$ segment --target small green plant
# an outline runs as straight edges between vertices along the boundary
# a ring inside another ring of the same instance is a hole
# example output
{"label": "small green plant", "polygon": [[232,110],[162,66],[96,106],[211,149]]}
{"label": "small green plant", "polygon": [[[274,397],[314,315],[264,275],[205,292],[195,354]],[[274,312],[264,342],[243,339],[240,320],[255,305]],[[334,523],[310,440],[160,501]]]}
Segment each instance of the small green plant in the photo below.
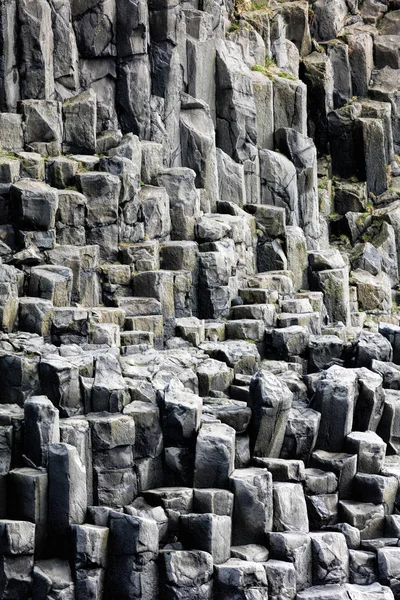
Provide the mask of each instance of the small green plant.
{"label": "small green plant", "polygon": [[265,60],[265,66],[267,69],[276,66],[275,62],[272,58],[268,57],[266,57]]}
{"label": "small green plant", "polygon": [[239,28],[239,24],[236,22],[232,22],[228,30],[228,33],[232,33],[238,30]]}
{"label": "small green plant", "polygon": [[265,5],[263,2],[259,2],[253,1],[252,3],[251,1],[251,6],[250,10],[253,11],[257,10],[261,10],[267,7]]}
{"label": "small green plant", "polygon": [[268,74],[268,69],[262,65],[254,64],[251,70],[257,72],[261,72],[265,74]]}
{"label": "small green plant", "polygon": [[0,158],[6,158],[14,160],[19,160],[17,155],[16,154],[16,153],[8,151],[1,151]]}
{"label": "small green plant", "polygon": [[368,218],[369,214],[368,212],[364,212],[366,213],[361,213],[359,217],[356,220],[356,226],[360,228],[364,226],[364,221]]}
{"label": "small green plant", "polygon": [[346,245],[351,245],[351,243],[350,239],[347,235],[343,234],[342,233],[339,237],[340,242],[341,242]]}
{"label": "small green plant", "polygon": [[325,177],[323,177],[319,179],[318,185],[318,189],[321,190],[325,190],[328,188],[329,180],[330,182],[329,178]]}
{"label": "small green plant", "polygon": [[277,73],[278,77],[287,79],[295,81],[299,81],[297,80],[299,79],[290,73],[281,71],[282,72]]}

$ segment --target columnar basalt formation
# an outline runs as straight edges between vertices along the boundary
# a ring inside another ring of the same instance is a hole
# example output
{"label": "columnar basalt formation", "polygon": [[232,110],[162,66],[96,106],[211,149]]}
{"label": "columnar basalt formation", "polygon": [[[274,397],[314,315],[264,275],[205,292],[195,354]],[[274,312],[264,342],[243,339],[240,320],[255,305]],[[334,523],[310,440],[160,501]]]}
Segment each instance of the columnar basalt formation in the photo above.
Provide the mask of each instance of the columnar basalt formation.
{"label": "columnar basalt formation", "polygon": [[0,0],[0,600],[400,600],[400,213],[400,1],[393,0]]}

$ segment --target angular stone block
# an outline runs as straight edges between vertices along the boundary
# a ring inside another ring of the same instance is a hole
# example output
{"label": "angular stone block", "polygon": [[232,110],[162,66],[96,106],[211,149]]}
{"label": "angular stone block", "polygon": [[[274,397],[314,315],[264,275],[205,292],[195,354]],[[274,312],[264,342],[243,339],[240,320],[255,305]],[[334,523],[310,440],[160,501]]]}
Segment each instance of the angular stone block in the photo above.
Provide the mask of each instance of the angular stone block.
{"label": "angular stone block", "polygon": [[229,478],[231,489],[235,497],[233,517],[233,544],[238,545],[251,543],[260,544],[264,542],[266,533],[272,530],[273,519],[272,500],[272,476],[266,469],[260,468],[250,468],[246,469],[236,469]]}
{"label": "angular stone block", "polygon": [[227,425],[218,423],[204,424],[201,428],[197,438],[196,449],[194,479],[194,486],[201,488],[215,487],[220,488],[228,488],[229,484],[229,477],[234,469],[235,453],[235,430]]}
{"label": "angular stone block", "polygon": [[230,556],[231,530],[231,521],[230,517],[210,514],[191,514],[180,516],[180,529],[183,543],[185,548],[201,550],[210,553],[215,564],[220,564],[226,562]]}

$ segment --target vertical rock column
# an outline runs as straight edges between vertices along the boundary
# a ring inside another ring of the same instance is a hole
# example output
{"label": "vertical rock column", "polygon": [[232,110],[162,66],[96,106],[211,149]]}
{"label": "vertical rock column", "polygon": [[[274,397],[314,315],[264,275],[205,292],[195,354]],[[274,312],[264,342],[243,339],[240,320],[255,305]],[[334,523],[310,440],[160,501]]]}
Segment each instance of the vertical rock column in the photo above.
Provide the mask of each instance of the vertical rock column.
{"label": "vertical rock column", "polygon": [[10,516],[14,519],[26,520],[35,525],[35,553],[36,557],[40,557],[44,555],[47,549],[48,521],[48,476],[47,471],[30,468],[19,468],[10,472],[9,479],[9,510]]}
{"label": "vertical rock column", "polygon": [[166,600],[181,600],[182,596],[190,600],[197,598],[199,600],[212,600],[213,577],[213,563],[211,555],[206,552],[200,551],[164,551],[161,555],[160,575],[161,577],[160,581]]}
{"label": "vertical rock column", "polygon": [[312,407],[321,413],[321,419],[317,443],[317,448],[332,452],[339,452],[343,450],[344,442],[346,437],[351,431],[355,406],[358,394],[357,376],[355,372],[338,366],[333,366],[328,370],[318,383]]}
{"label": "vertical rock column", "polygon": [[22,60],[20,69],[21,93],[23,99],[51,99],[54,92],[53,52],[54,44],[50,6],[46,0],[20,0],[18,4],[19,10],[18,16],[21,27],[20,38],[21,42]]}
{"label": "vertical rock column", "polygon": [[[161,120],[163,130],[161,134],[165,144],[164,149],[168,166],[181,166],[181,156],[179,118],[181,106],[181,94],[184,90],[187,75],[186,54],[186,28],[185,19],[178,2],[166,0],[160,0],[152,3],[149,15],[151,43],[150,56],[152,83],[153,105],[152,126],[154,125],[157,117]],[[156,124],[155,130],[159,129]]]}
{"label": "vertical rock column", "polygon": [[317,249],[319,245],[320,232],[319,221],[318,185],[317,174],[317,153],[312,139],[302,135],[294,129],[286,128],[282,128],[275,133],[275,137],[278,148],[282,152],[291,160],[295,167],[297,172],[297,178],[299,209],[299,224],[303,228],[308,249]]}
{"label": "vertical rock column", "polygon": [[158,568],[155,560],[158,553],[158,528],[155,520],[113,512],[109,519],[109,562],[107,588],[110,600],[153,600],[158,597]]}
{"label": "vertical rock column", "polygon": [[133,459],[133,446],[135,442],[135,424],[131,417],[119,414],[93,413],[87,416],[91,430],[91,438],[93,458],[93,500],[95,505],[121,507],[131,503],[137,493],[137,481]]}
{"label": "vertical rock column", "polygon": [[271,373],[260,371],[252,379],[250,385],[250,397],[248,403],[253,412],[250,426],[251,436],[251,443],[254,455],[264,457],[279,457],[283,443],[287,423],[292,402],[293,395],[285,383],[279,381],[277,377]]}
{"label": "vertical rock column", "polygon": [[35,534],[35,525],[25,521],[13,521],[4,519],[0,521],[0,597],[5,599],[8,598],[25,598],[30,596],[32,588],[33,554],[34,554]]}
{"label": "vertical rock column", "polygon": [[211,212],[215,212],[219,198],[219,184],[216,149],[215,131],[209,108],[206,104],[183,94],[180,117],[180,133],[182,160],[182,164],[194,170],[196,174],[196,187],[203,190],[202,194],[206,196],[206,200],[209,204]]}
{"label": "vertical rock column", "polygon": [[70,526],[75,523],[79,524],[84,522],[87,506],[86,471],[76,448],[67,444],[60,443],[49,445],[49,463],[48,467],[49,483],[49,507],[48,518],[50,542],[53,549],[56,553],[68,553],[70,545]]}
{"label": "vertical rock column", "polygon": [[0,110],[6,112],[16,112],[17,108],[17,103],[20,99],[19,78],[19,73],[17,65],[16,48],[15,42],[17,30],[17,0],[2,3],[0,10],[0,42],[3,56],[0,68]]}
{"label": "vertical rock column", "polygon": [[123,0],[116,3],[117,13],[117,53],[118,59],[116,96],[117,100],[117,110],[121,128],[124,133],[132,132],[138,135],[142,139],[150,139],[150,101],[151,91],[150,64],[148,51],[149,47],[149,19],[147,2],[143,0],[136,2],[132,0]]}
{"label": "vertical rock column", "polygon": [[[138,493],[143,490],[160,487],[163,482],[163,449],[164,445],[162,431],[160,425],[160,415],[159,408],[153,404],[143,401],[133,401],[124,408],[124,414],[129,416],[134,420],[135,426],[135,443],[133,447],[133,455],[137,477]],[[167,461],[167,452],[166,450],[166,463]]]}
{"label": "vertical rock column", "polygon": [[272,530],[273,516],[272,501],[272,476],[267,469],[257,468],[249,468],[247,469],[236,469],[230,477],[230,481],[231,489],[235,497],[234,501],[233,524],[233,545],[252,544],[265,544],[266,534]]}
{"label": "vertical rock column", "polygon": [[50,400],[45,396],[33,396],[24,404],[25,419],[24,440],[25,452],[27,456],[37,467],[41,466],[46,467],[48,463],[49,444],[56,444],[59,440],[59,413]]}
{"label": "vertical rock column", "polygon": [[81,525],[72,525],[72,531],[74,554],[75,580],[75,596],[76,600],[100,600],[104,597],[105,577],[106,571],[109,529],[105,527],[87,524]]}
{"label": "vertical rock column", "polygon": [[202,410],[202,399],[198,396],[187,391],[175,389],[170,385],[165,392],[160,404],[165,449],[166,475],[172,483],[193,487],[193,469],[195,457],[194,453],[197,434],[200,426]]}

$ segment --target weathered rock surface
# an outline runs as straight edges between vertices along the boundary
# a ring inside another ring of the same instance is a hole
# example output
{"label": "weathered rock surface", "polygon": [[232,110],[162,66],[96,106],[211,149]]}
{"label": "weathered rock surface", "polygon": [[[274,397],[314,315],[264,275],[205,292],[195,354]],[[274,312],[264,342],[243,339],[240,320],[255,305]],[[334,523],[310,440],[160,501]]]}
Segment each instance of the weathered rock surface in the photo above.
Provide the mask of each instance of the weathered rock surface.
{"label": "weathered rock surface", "polygon": [[222,0],[2,0],[0,12],[0,599],[8,600],[391,600],[400,597],[400,290],[400,0],[233,1]]}

